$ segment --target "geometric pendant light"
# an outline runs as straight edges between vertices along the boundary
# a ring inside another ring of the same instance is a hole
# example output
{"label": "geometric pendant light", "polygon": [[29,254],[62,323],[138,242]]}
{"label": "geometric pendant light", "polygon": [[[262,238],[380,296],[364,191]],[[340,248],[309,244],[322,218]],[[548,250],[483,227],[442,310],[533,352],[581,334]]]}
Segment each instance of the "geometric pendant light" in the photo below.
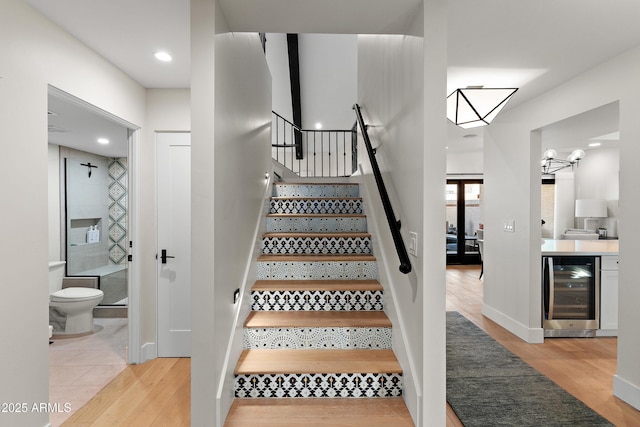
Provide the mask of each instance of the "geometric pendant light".
{"label": "geometric pendant light", "polygon": [[461,89],[457,89],[447,97],[447,118],[455,124],[463,128],[470,128],[487,125],[493,120],[518,89],[516,88],[485,88],[481,86],[471,86]]}

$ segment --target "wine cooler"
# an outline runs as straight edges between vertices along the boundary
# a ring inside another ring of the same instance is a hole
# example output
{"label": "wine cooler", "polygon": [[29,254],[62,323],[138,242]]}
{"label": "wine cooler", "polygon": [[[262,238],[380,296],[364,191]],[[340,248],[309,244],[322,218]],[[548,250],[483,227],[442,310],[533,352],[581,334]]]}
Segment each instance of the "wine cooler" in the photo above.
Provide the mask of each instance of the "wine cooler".
{"label": "wine cooler", "polygon": [[545,337],[594,337],[599,326],[600,257],[590,256],[550,256],[543,258],[543,325]]}

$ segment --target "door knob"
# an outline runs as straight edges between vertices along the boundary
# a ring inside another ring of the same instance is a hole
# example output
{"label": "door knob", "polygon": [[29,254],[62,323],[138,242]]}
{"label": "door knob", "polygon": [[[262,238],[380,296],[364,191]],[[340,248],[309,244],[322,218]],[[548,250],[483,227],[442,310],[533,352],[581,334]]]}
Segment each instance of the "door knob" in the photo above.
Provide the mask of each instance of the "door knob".
{"label": "door knob", "polygon": [[166,265],[168,257],[169,258],[176,258],[173,256],[169,256],[167,255],[167,251],[166,249],[162,249],[161,252],[161,263]]}

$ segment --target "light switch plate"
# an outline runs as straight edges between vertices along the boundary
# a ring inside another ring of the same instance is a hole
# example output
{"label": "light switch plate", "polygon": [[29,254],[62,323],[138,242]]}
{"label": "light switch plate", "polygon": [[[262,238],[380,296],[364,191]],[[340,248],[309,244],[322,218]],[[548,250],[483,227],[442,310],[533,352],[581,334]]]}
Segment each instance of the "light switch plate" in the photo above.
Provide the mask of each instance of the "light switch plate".
{"label": "light switch plate", "polygon": [[416,232],[409,232],[409,254],[414,256],[417,257],[418,255],[418,236]]}
{"label": "light switch plate", "polygon": [[504,231],[507,232],[514,233],[515,231],[515,220],[505,220],[504,223]]}

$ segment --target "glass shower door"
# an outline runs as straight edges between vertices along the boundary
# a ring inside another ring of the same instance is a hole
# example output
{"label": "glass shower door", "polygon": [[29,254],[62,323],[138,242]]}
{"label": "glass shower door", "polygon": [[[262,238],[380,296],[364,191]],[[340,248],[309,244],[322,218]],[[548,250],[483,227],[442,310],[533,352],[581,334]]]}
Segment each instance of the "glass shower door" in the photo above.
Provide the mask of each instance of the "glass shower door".
{"label": "glass shower door", "polygon": [[97,278],[99,287],[104,293],[104,297],[100,305],[126,306],[128,302],[127,269],[128,265],[127,208],[127,158],[110,158],[69,148],[63,148],[64,188],[65,245],[66,265],[66,277],[88,277]]}

